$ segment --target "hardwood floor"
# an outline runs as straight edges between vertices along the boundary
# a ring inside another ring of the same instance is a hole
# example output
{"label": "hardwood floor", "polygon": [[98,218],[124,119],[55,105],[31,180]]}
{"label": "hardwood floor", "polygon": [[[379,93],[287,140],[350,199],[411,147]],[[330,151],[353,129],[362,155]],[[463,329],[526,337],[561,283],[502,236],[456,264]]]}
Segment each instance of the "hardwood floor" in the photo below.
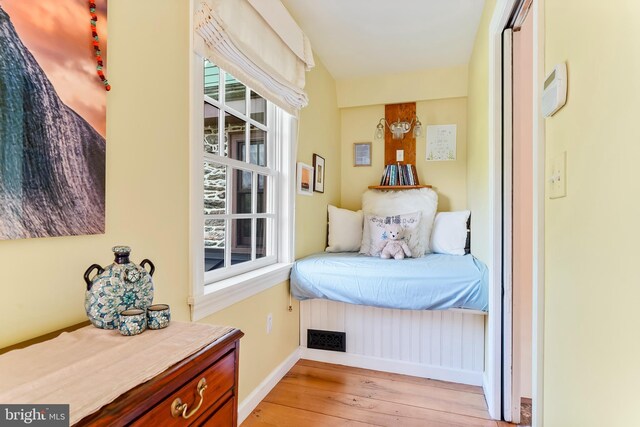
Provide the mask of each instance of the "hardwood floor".
{"label": "hardwood floor", "polygon": [[395,427],[414,426],[424,427],[441,426],[511,427],[509,423],[499,423],[489,418],[482,389],[477,387],[389,373],[316,362],[302,359],[298,362],[246,419],[242,427],[264,426],[293,427],[338,426],[391,426]]}

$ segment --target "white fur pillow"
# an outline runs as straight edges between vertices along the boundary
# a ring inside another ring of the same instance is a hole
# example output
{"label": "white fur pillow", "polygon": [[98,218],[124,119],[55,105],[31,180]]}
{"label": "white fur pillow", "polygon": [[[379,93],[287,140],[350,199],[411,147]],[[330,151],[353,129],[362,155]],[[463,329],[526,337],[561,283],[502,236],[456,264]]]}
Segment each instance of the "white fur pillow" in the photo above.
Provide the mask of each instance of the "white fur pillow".
{"label": "white fur pillow", "polygon": [[359,250],[362,242],[363,220],[363,213],[361,210],[356,212],[329,205],[328,208],[329,224],[328,245],[325,252],[355,252]]}
{"label": "white fur pillow", "polygon": [[[362,209],[365,215],[388,216],[406,214],[418,211],[422,213],[418,229],[418,233],[420,244],[419,250],[421,254],[414,254],[412,248],[412,256],[418,257],[425,253],[431,253],[429,246],[433,223],[436,214],[437,206],[437,196],[436,192],[428,188],[392,191],[367,190],[362,197]],[[371,240],[369,227],[364,227],[362,242],[360,253],[367,254],[370,252]]]}
{"label": "white fur pillow", "polygon": [[436,215],[430,245],[432,251],[436,253],[455,255],[464,255],[467,237],[467,222],[470,215],[470,211],[449,212],[441,212]]}
{"label": "white fur pillow", "polygon": [[368,253],[367,254],[373,256],[379,256],[383,245],[387,239],[386,230],[386,224],[400,224],[403,229],[403,238],[409,247],[412,257],[422,257],[424,253],[424,247],[420,238],[419,233],[421,212],[413,212],[415,213],[384,217],[369,215],[365,216],[365,229],[369,228],[369,233],[371,241]]}

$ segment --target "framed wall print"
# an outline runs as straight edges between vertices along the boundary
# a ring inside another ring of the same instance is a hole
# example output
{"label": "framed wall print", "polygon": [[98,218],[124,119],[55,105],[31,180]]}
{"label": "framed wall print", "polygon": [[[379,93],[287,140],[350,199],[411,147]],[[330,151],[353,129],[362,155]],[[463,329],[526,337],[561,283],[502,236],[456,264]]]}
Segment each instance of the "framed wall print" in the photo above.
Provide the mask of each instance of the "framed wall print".
{"label": "framed wall print", "polygon": [[365,166],[371,166],[371,142],[364,142],[362,143],[354,143],[354,167]]}
{"label": "framed wall print", "polygon": [[302,195],[313,196],[313,168],[305,163],[299,162],[297,164],[297,193]]}
{"label": "framed wall print", "polygon": [[324,193],[325,169],[325,159],[317,154],[313,154],[314,183],[314,191]]}

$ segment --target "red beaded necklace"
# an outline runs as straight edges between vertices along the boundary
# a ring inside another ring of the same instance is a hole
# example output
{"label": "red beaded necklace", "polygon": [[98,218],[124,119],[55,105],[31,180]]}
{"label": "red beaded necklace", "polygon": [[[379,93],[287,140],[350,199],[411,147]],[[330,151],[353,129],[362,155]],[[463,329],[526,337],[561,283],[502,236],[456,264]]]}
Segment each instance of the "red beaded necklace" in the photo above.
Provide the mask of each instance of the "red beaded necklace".
{"label": "red beaded necklace", "polygon": [[103,72],[103,64],[100,47],[96,24],[97,24],[96,6],[94,0],[89,0],[89,9],[91,16],[91,27],[93,42],[92,42],[95,52],[97,67],[96,66],[97,73],[105,87],[106,91],[110,91],[111,87]]}

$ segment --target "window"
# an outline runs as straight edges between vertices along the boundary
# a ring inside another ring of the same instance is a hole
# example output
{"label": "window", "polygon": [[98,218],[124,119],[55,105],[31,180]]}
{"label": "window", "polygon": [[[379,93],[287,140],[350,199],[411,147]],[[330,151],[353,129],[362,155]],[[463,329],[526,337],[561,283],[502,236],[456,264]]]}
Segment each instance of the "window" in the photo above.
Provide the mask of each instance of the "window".
{"label": "window", "polygon": [[278,173],[276,166],[271,114],[275,108],[263,98],[209,61],[204,60],[204,114],[203,141],[204,261],[205,283],[277,262],[276,250],[277,223],[276,196]]}
{"label": "window", "polygon": [[[293,139],[296,123],[294,118],[209,61],[194,56],[192,168],[192,204],[193,290],[190,303],[193,307],[193,318],[197,319],[287,279],[292,256],[294,181]],[[226,293],[230,296],[226,301],[220,295]],[[253,286],[255,293],[243,288]]]}

